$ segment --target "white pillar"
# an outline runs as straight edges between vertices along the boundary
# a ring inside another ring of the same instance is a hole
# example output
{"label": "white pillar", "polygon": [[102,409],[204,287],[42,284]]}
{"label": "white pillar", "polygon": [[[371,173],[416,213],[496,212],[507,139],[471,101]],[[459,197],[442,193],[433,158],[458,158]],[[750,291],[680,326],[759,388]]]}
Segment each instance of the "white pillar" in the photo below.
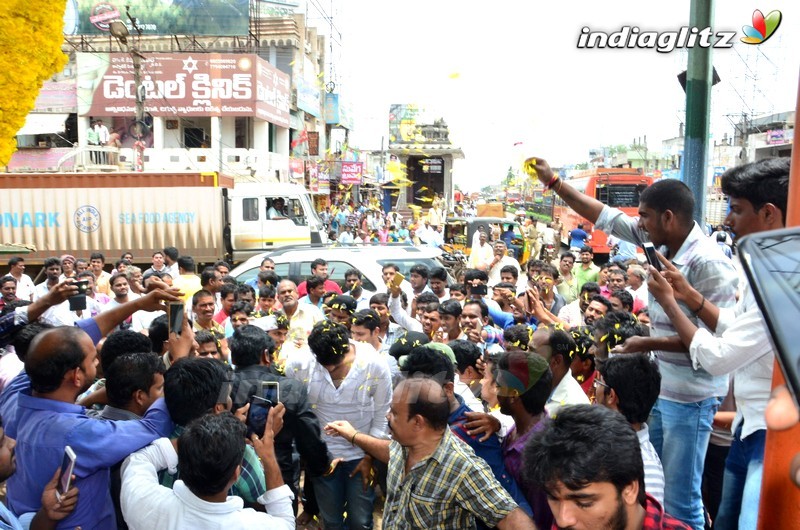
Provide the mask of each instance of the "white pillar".
{"label": "white pillar", "polygon": [[165,140],[165,118],[157,116],[153,118],[153,149],[163,149]]}
{"label": "white pillar", "polygon": [[223,168],[222,149],[222,121],[220,116],[211,116],[211,145],[212,157],[216,159],[216,168],[218,172],[222,173]]}
{"label": "white pillar", "polygon": [[77,120],[78,134],[78,145],[84,147],[88,145],[87,138],[87,133],[90,127],[90,117],[79,116]]}

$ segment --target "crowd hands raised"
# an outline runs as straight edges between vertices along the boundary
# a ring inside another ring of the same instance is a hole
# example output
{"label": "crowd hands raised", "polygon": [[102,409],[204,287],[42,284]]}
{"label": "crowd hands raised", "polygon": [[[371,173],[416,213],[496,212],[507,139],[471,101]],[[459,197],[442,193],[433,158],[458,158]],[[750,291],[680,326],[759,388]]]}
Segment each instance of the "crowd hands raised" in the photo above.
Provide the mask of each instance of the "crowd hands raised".
{"label": "crowd hands raised", "polygon": [[[395,266],[384,266],[385,292],[364,293],[357,271],[349,271],[344,286],[329,280],[325,260],[315,260],[307,280],[299,284],[277,277],[268,258],[252,284],[237,285],[223,261],[195,276],[191,257],[170,257],[180,268],[173,276],[157,255],[133,299],[114,292],[115,306],[72,316],[66,303],[79,292],[72,278],[56,281],[29,305],[8,303],[2,318],[2,340],[16,361],[0,395],[0,415],[5,433],[0,466],[10,476],[3,524],[67,528],[177,528],[214,526],[284,528],[321,523],[326,528],[372,528],[376,502],[383,502],[383,528],[677,528],[755,528],[766,413],[770,426],[786,428],[797,422],[797,410],[785,389],[769,402],[773,354],[761,316],[746,283],[738,285],[733,262],[691,222],[691,195],[677,182],[654,185],[643,193],[637,220],[576,193],[539,158],[532,167],[573,209],[609,233],[638,245],[648,239],[661,249],[662,272],[636,263],[595,266],[590,246],[548,262],[532,259],[521,267],[501,240],[476,242],[492,249],[451,284],[446,270],[417,264],[402,281]],[[788,164],[759,163],[726,173],[721,180],[733,207],[727,223],[738,236],[783,225]],[[72,486],[58,502],[55,490],[66,445],[77,455]],[[729,436],[728,464],[706,458],[712,431]],[[280,388],[261,424],[254,413],[266,387]],[[169,323],[166,304],[186,304],[179,334]],[[753,180],[774,179],[773,191],[765,198],[752,191]],[[717,412],[732,380],[733,413]],[[713,465],[725,479],[715,484],[707,472]]]}

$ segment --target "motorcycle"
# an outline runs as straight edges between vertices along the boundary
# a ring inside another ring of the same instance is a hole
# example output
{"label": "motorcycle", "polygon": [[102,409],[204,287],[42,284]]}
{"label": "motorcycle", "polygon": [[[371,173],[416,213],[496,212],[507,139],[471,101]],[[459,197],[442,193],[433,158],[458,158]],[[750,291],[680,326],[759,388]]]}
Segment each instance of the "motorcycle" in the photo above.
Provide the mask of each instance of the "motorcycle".
{"label": "motorcycle", "polygon": [[557,252],[554,244],[548,243],[543,245],[541,253],[541,259],[544,261],[549,263],[555,260],[557,256]]}

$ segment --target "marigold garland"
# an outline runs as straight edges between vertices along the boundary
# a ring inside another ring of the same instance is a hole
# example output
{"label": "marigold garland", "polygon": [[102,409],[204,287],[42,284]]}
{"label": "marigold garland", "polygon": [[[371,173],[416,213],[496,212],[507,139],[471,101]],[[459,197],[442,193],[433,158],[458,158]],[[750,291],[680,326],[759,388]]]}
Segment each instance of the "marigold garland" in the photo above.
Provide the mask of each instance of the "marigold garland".
{"label": "marigold garland", "polygon": [[0,88],[0,167],[7,165],[16,147],[15,136],[25,123],[26,116],[33,110],[35,102],[44,81],[63,69],[68,59],[61,49],[63,38],[63,19],[67,0],[1,0],[0,5]]}

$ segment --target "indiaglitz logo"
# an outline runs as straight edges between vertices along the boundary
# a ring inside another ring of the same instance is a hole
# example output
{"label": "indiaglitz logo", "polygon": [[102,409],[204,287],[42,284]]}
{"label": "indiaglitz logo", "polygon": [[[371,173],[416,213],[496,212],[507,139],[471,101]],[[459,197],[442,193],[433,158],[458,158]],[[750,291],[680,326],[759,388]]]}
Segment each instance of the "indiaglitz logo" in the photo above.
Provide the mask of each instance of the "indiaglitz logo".
{"label": "indiaglitz logo", "polygon": [[101,217],[99,210],[93,206],[89,205],[85,205],[78,208],[75,212],[73,217],[75,226],[81,231],[87,233],[92,233],[99,229],[100,225]]}
{"label": "indiaglitz logo", "polygon": [[752,26],[747,25],[742,27],[745,37],[740,38],[740,41],[747,44],[756,45],[767,41],[772,36],[779,26],[782,20],[782,13],[778,10],[772,10],[765,18],[761,11],[757,9],[753,12],[752,19]]}

